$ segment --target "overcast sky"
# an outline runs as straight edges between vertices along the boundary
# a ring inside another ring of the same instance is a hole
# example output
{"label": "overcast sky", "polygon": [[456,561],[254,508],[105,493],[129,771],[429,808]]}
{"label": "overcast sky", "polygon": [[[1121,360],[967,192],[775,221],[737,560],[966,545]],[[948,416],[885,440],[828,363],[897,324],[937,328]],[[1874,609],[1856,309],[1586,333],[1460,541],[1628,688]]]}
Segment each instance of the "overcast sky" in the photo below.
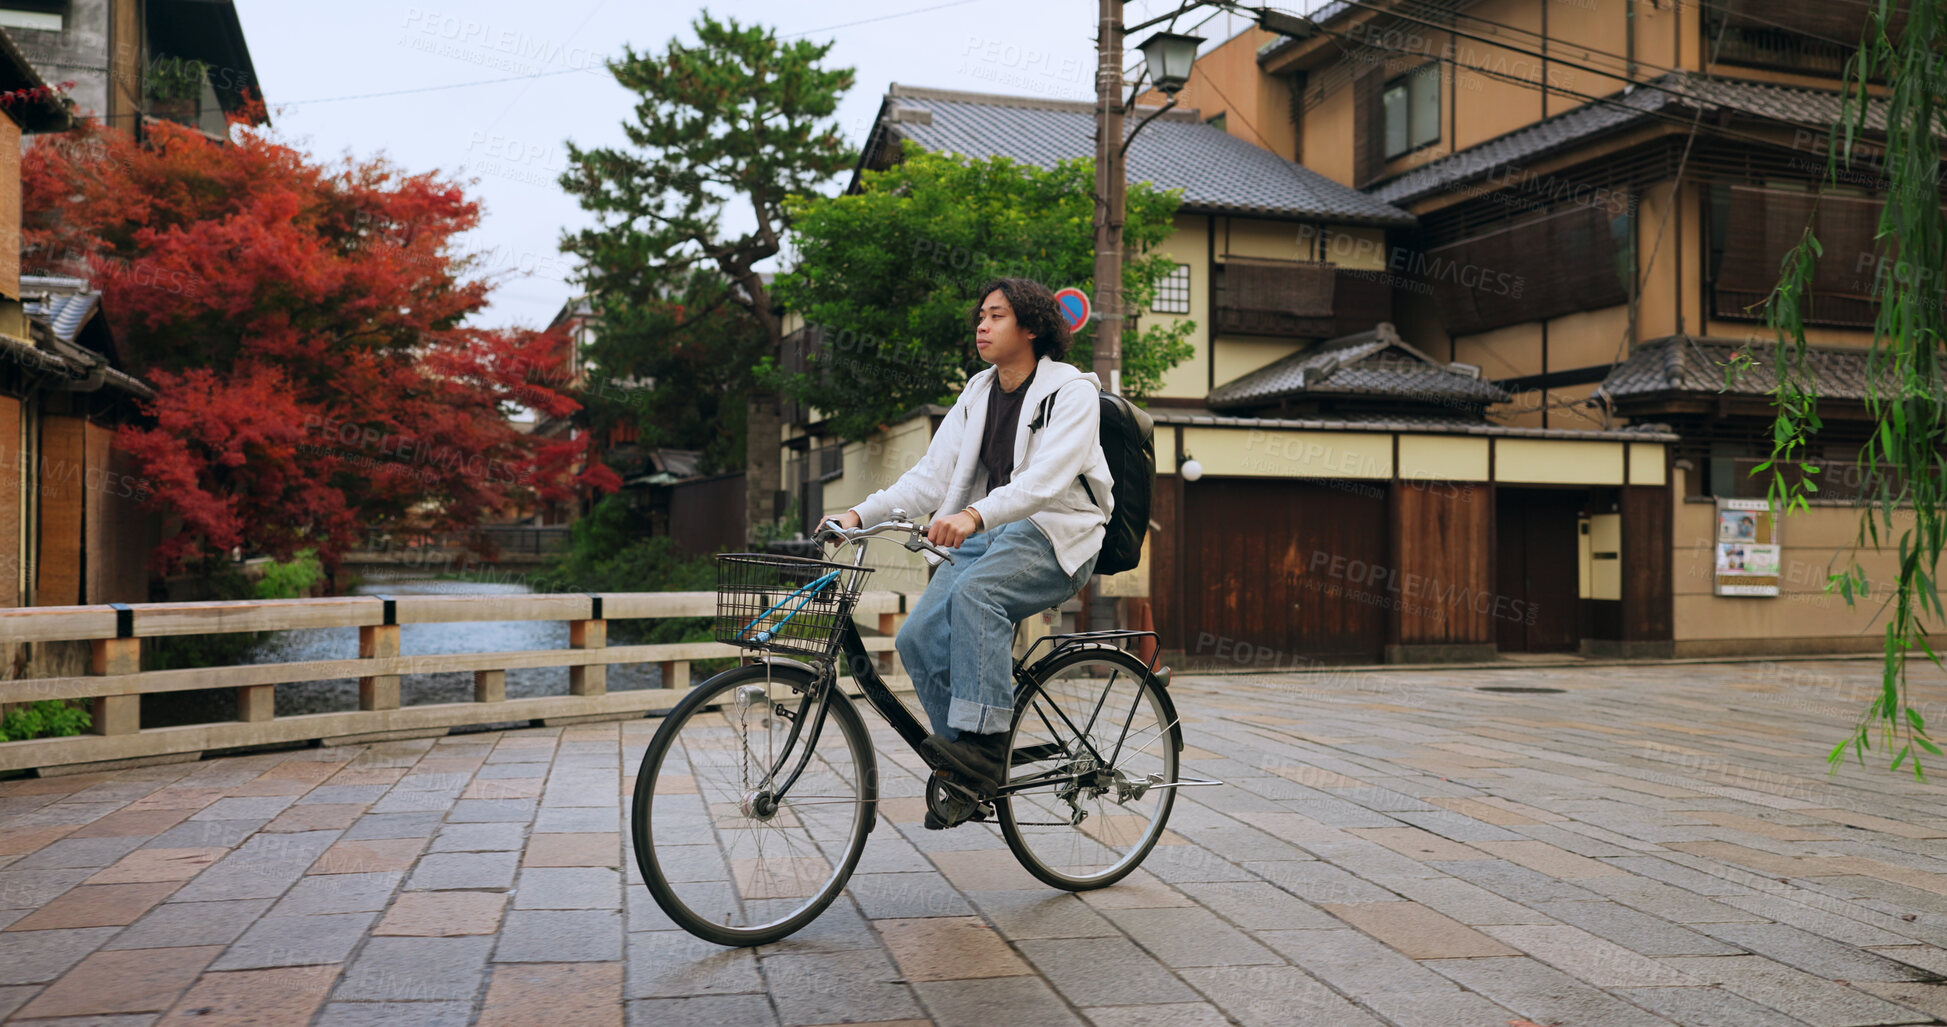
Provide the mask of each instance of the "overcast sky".
{"label": "overcast sky", "polygon": [[[616,85],[601,63],[624,48],[661,52],[673,36],[694,41],[690,24],[702,6],[664,0],[565,0],[543,5],[507,0],[406,4],[380,0],[336,0],[322,18],[318,8],[275,0],[238,0],[238,8],[259,79],[281,135],[323,160],[384,154],[410,172],[437,170],[477,179],[469,193],[484,203],[483,225],[466,239],[470,247],[488,255],[488,266],[515,272],[498,290],[483,324],[543,326],[571,295],[572,264],[557,248],[562,232],[589,223],[578,206],[554,182],[565,164],[565,138],[583,146],[620,144],[634,95]],[[862,142],[889,83],[1070,99],[1091,99],[1096,4],[1084,0],[895,0],[882,6],[823,0],[739,0],[712,9],[789,35],[836,42],[826,64],[856,68],[856,84],[839,108],[838,121],[854,147]],[[1173,7],[1169,0],[1130,0],[1125,18],[1130,25]],[[1222,13],[1199,31],[1215,44],[1244,23]]]}

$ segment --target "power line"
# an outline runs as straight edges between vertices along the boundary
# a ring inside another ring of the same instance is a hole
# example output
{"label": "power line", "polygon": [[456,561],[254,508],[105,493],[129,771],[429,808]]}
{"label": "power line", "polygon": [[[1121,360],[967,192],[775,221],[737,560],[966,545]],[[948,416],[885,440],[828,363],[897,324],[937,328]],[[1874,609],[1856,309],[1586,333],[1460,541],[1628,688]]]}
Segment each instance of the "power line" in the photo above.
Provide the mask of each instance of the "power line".
{"label": "power line", "polygon": [[[599,74],[599,68],[570,68],[490,79],[299,101],[286,101],[271,106],[273,110],[315,104],[409,95],[519,81],[529,81],[558,75],[582,72]],[[968,5],[976,0],[951,0],[946,3],[778,36],[774,38],[781,41],[956,7]],[[700,47],[683,51],[689,53],[705,52],[718,48]]]}

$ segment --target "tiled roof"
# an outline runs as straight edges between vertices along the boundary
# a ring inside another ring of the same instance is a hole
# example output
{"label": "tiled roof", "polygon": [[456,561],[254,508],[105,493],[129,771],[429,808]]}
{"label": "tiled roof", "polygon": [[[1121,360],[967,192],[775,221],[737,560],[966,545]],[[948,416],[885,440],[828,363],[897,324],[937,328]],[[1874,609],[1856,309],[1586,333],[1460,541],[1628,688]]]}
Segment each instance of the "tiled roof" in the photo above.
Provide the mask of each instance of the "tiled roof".
{"label": "tiled roof", "polygon": [[[1496,169],[1517,165],[1573,146],[1600,135],[1663,117],[1691,118],[1700,106],[1706,116],[1723,112],[1823,128],[1839,118],[1842,98],[1835,92],[1703,76],[1693,72],[1670,72],[1617,96],[1597,100],[1433,162],[1368,188],[1369,194],[1392,203],[1407,203],[1483,176]],[[1874,129],[1883,128],[1885,108],[1883,100],[1869,107],[1867,122]]]}
{"label": "tiled roof", "polygon": [[[1601,390],[1617,398],[1668,393],[1725,393],[1742,396],[1767,395],[1775,388],[1776,347],[1772,343],[1675,335],[1642,342],[1605,380]],[[1811,347],[1807,351],[1807,364],[1816,377],[1820,397],[1836,399],[1864,399],[1869,381],[1867,350]],[[1752,364],[1734,373],[1729,369],[1733,353],[1749,354]]]}
{"label": "tiled roof", "polygon": [[35,294],[36,284],[44,282],[76,282],[86,290],[86,283],[75,279],[45,279],[34,276],[22,276],[22,291],[30,297],[24,305],[25,313],[31,318],[44,323],[56,338],[68,343],[74,343],[81,328],[99,305],[100,294],[92,291],[48,292]]}
{"label": "tiled roof", "polygon": [[1428,404],[1479,406],[1509,401],[1509,394],[1493,383],[1452,371],[1402,341],[1390,323],[1382,323],[1371,331],[1343,337],[1286,357],[1216,388],[1205,401],[1214,410],[1232,410],[1259,407],[1295,397],[1374,396]]}
{"label": "tiled roof", "polygon": [[[1202,122],[1192,113],[1169,112],[1148,124],[1129,146],[1126,175],[1131,182],[1147,181],[1163,189],[1180,189],[1185,211],[1323,218],[1344,224],[1412,225],[1415,217],[1389,203],[1343,185]],[[1095,114],[1091,103],[921,89],[894,85],[886,98],[875,133],[914,141],[930,150],[954,152],[977,159],[998,156],[1050,168],[1059,160],[1091,157],[1094,151]],[[1138,109],[1124,119],[1129,130],[1152,110]]]}

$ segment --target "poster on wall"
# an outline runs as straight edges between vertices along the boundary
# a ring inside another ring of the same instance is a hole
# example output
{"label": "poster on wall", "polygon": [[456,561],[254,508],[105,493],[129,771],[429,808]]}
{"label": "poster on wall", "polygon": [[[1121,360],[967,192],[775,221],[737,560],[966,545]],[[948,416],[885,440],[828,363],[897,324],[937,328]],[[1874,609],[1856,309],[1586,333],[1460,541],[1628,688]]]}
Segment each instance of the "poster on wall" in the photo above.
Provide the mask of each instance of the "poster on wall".
{"label": "poster on wall", "polygon": [[1718,499],[1716,506],[1716,550],[1714,574],[1715,594],[1722,596],[1778,596],[1781,554],[1777,518],[1765,499]]}

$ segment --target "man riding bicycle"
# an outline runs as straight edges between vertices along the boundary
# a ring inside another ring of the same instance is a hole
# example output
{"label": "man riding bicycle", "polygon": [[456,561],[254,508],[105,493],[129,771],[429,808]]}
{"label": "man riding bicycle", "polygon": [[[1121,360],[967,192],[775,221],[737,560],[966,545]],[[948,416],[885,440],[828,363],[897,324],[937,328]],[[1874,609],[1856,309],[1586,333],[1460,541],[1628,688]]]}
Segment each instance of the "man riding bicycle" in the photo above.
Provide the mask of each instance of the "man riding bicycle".
{"label": "man riding bicycle", "polygon": [[935,733],[923,744],[985,794],[1006,781],[1006,746],[1013,709],[1012,640],[1016,621],[1059,604],[1080,590],[1096,564],[1109,514],[1090,494],[1113,506],[1111,474],[1099,442],[1099,379],[1062,361],[1071,343],[1070,332],[1049,289],[1031,280],[1005,277],[984,285],[973,313],[978,353],[991,367],[971,377],[917,465],[834,521],[847,529],[888,519],[894,509],[933,512],[926,538],[962,554],[946,566],[928,553],[937,570],[895,643]]}

